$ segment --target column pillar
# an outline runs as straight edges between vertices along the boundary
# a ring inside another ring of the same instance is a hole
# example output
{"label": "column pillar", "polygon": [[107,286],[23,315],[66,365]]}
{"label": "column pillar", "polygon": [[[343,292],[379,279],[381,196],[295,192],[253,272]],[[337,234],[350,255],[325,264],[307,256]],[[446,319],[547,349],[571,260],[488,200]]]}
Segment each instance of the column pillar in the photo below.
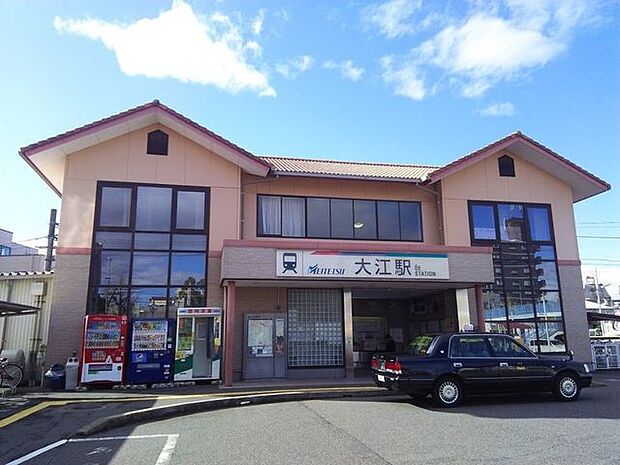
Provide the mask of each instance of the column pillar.
{"label": "column pillar", "polygon": [[475,290],[477,317],[477,321],[478,331],[485,331],[484,307],[483,300],[483,294],[481,285],[475,285]]}
{"label": "column pillar", "polygon": [[343,289],[343,303],[344,317],[343,321],[344,325],[344,334],[345,362],[346,378],[354,378],[353,345],[353,330],[352,307],[352,292],[350,288]]}
{"label": "column pillar", "polygon": [[233,381],[233,366],[234,334],[236,306],[235,302],[236,298],[236,286],[235,281],[228,281],[226,288],[226,300],[224,338],[224,386],[231,386]]}

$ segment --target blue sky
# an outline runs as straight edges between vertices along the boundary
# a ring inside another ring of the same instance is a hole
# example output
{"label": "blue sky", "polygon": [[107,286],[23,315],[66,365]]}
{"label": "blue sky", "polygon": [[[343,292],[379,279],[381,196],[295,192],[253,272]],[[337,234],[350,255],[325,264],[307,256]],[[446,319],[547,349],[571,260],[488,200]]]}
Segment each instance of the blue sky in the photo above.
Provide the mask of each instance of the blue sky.
{"label": "blue sky", "polygon": [[[14,231],[16,240],[44,236],[49,209],[60,206],[59,200],[16,154],[20,147],[156,98],[254,153],[441,165],[519,129],[611,183],[620,186],[620,10],[618,1],[570,0],[435,1],[399,0],[369,2],[295,1],[60,1],[50,2],[6,0],[0,4],[0,151],[0,227]],[[620,236],[620,195],[615,190],[575,205],[579,235]],[[620,240],[582,238],[579,245],[584,263],[620,266]]]}

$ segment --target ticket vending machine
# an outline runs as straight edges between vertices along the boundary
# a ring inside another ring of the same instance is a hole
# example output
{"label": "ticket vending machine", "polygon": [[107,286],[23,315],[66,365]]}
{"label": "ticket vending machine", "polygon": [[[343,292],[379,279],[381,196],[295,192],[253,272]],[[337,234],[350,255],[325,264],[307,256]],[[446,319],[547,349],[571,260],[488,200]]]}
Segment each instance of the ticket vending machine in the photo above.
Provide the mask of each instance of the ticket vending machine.
{"label": "ticket vending machine", "polygon": [[211,307],[198,307],[196,308],[179,308],[177,312],[177,330],[174,375],[174,381],[203,380],[219,380],[221,373],[221,332],[222,312],[221,308]]}
{"label": "ticket vending machine", "polygon": [[121,383],[123,379],[123,372],[125,361],[127,329],[127,316],[111,315],[86,315],[84,319],[82,358],[83,362],[81,376],[81,383]]}
{"label": "ticket vending machine", "polygon": [[174,320],[164,319],[133,319],[131,323],[128,366],[127,367],[127,384],[147,384],[171,382],[173,378],[174,348],[173,342],[174,338]]}

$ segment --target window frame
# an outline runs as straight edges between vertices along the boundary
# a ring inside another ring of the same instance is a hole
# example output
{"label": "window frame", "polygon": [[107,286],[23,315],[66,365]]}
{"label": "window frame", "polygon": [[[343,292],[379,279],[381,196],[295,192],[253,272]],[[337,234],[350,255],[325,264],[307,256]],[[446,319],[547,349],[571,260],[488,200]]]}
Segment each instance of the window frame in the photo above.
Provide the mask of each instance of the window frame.
{"label": "window frame", "polygon": [[[296,239],[335,240],[377,242],[403,242],[420,243],[424,242],[424,226],[422,206],[422,201],[416,200],[374,199],[342,197],[310,196],[306,196],[283,194],[272,194],[256,193],[255,212],[256,215],[255,224],[256,237]],[[280,234],[262,234],[259,227],[260,223],[260,214],[259,197],[300,198],[304,199],[304,204],[305,236],[286,236],[282,234],[282,224],[283,220],[282,211],[282,201],[280,201]],[[354,202],[357,200],[374,202],[375,216],[375,228],[376,238],[368,239],[355,237],[355,230],[352,224],[353,232],[352,238],[335,237],[332,232],[331,217],[331,200],[343,200],[351,202],[352,219],[355,220]],[[378,202],[393,202],[397,204],[398,210],[399,237],[402,237],[401,232],[401,214],[400,203],[406,203],[417,204],[419,212],[420,240],[388,239],[379,239]],[[329,237],[314,236],[308,234],[308,199],[323,199],[328,201],[329,210]]]}
{"label": "window frame", "polygon": [[[172,284],[172,256],[176,253],[200,253],[205,255],[204,275],[200,276],[197,282],[203,281],[202,285],[187,286],[187,288],[203,290],[206,303],[208,287],[209,259],[208,255],[210,239],[210,217],[211,187],[147,183],[134,183],[98,180],[96,189],[95,212],[91,242],[90,260],[87,297],[85,313],[90,314],[94,313],[93,301],[94,293],[99,293],[100,288],[120,289],[126,291],[127,301],[125,307],[126,315],[131,318],[131,300],[133,288],[166,288],[166,318],[177,318],[170,314],[170,293],[172,289],[182,288],[184,286]],[[99,274],[93,270],[96,263],[94,256],[98,247],[96,240],[99,232],[115,232],[128,233],[130,237],[129,245],[125,247],[101,247],[99,252],[108,251],[120,251],[129,253],[129,277],[127,285],[107,286],[96,283],[94,279]],[[153,187],[168,188],[172,189],[171,203],[170,231],[148,231],[136,229],[137,199],[137,187]],[[131,213],[128,227],[100,227],[99,222],[102,192],[104,187],[112,187],[129,188],[131,192]],[[133,283],[134,252],[168,253],[168,266],[166,284],[141,285]],[[179,191],[201,192],[205,194],[205,200],[204,225],[203,229],[182,229],[176,227],[177,201]],[[168,234],[168,248],[164,250],[160,248],[135,248],[135,236],[140,233],[159,234]],[[174,238],[179,235],[189,236],[196,235],[205,236],[205,246],[203,250],[184,248],[174,248]]]}

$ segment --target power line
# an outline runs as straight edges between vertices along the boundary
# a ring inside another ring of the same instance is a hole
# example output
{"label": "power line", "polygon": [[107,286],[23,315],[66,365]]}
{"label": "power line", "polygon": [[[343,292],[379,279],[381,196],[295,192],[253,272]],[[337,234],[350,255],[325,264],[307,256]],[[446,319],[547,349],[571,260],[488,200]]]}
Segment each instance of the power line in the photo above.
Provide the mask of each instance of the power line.
{"label": "power line", "polygon": [[598,239],[616,239],[614,240],[620,239],[620,236],[597,236],[581,235],[577,235],[578,238]]}
{"label": "power line", "polygon": [[37,237],[29,239],[12,240],[14,241],[12,242],[20,243],[25,242],[29,242],[42,239],[46,239],[48,237],[46,236],[40,236],[42,237]]}
{"label": "power line", "polygon": [[601,222],[579,222],[576,224],[591,224],[595,225],[602,224],[620,224],[620,221],[605,221]]}

